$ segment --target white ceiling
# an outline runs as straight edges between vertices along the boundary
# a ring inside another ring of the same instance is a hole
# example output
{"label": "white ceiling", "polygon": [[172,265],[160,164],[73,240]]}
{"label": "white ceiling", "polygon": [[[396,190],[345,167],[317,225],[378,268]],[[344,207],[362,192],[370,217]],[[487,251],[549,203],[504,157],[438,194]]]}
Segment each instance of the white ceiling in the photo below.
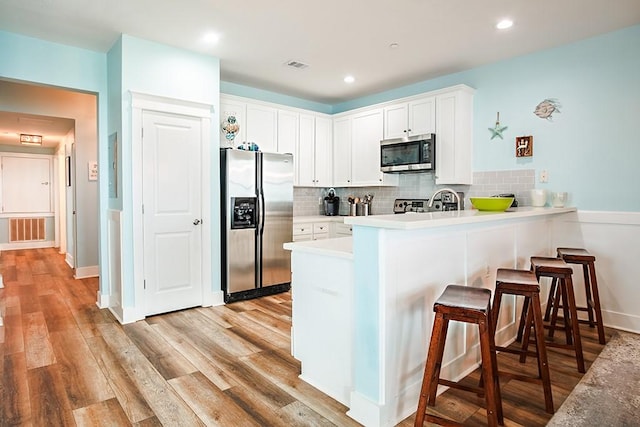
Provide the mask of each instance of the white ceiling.
{"label": "white ceiling", "polygon": [[[121,33],[214,56],[221,59],[221,79],[323,103],[333,104],[504,59],[564,44],[640,23],[640,0],[324,0],[315,2],[300,0],[180,0],[0,0],[0,29],[102,52],[108,51]],[[221,35],[219,43],[213,46],[205,44],[201,37],[211,30]],[[494,25],[505,16],[515,21],[513,28],[500,32]],[[282,65],[289,60],[296,60],[310,65],[306,70],[293,70]],[[355,83],[348,85],[341,80],[349,73],[356,77]],[[390,49],[390,43],[398,43],[398,48]]]}
{"label": "white ceiling", "polygon": [[[75,125],[75,120],[71,119],[38,115],[8,112],[0,112],[0,145],[20,145],[19,136],[21,133],[39,135],[43,136],[42,147],[47,148],[55,148]],[[0,91],[2,88],[2,82],[0,82]]]}

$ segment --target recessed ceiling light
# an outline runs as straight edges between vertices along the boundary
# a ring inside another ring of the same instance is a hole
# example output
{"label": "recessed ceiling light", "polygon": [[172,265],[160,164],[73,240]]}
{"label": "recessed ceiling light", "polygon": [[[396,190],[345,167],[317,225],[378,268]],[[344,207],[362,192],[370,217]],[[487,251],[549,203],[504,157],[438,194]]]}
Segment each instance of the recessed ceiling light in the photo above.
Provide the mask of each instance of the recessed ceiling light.
{"label": "recessed ceiling light", "polygon": [[211,32],[206,34],[203,37],[203,41],[209,44],[216,44],[219,42],[220,38],[219,34]]}
{"label": "recessed ceiling light", "polygon": [[513,21],[509,19],[502,19],[496,26],[496,28],[501,30],[510,28],[513,24]]}
{"label": "recessed ceiling light", "polygon": [[350,75],[346,75],[348,76],[344,77],[344,82],[349,84],[354,82],[355,80],[356,79],[352,76]]}

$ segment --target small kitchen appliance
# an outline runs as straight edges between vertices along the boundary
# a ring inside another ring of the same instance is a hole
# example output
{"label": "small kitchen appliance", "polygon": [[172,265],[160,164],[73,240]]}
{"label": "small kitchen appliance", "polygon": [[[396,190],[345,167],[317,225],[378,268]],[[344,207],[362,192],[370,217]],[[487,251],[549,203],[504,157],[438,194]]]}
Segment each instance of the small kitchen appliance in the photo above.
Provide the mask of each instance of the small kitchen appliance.
{"label": "small kitchen appliance", "polygon": [[435,134],[424,134],[410,137],[398,138],[380,141],[380,146],[381,172],[417,172],[435,170]]}
{"label": "small kitchen appliance", "polygon": [[324,202],[324,212],[326,216],[339,216],[340,198],[335,195],[335,191],[332,187],[328,193],[328,194],[324,199],[323,204]]}

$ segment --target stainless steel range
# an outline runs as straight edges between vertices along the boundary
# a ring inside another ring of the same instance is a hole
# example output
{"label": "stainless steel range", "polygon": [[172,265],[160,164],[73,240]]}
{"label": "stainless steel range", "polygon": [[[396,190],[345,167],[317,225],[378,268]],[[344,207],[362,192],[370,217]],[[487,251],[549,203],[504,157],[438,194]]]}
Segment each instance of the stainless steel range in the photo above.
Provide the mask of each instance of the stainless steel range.
{"label": "stainless steel range", "polygon": [[[446,211],[457,210],[457,204],[454,196],[450,193],[440,193],[435,199],[431,209],[428,208],[429,199],[396,199],[394,202],[394,206],[393,210],[395,214],[400,214],[408,212],[412,212],[419,213],[433,211]],[[460,209],[464,209],[464,192],[458,192],[458,196],[460,197]]]}

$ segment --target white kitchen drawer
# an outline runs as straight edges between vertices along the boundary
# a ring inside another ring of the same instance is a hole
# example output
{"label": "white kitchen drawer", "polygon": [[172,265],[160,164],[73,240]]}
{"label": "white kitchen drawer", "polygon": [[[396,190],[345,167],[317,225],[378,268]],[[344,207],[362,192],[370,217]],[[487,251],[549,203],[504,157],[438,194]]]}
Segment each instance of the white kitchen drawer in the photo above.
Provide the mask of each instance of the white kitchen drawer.
{"label": "white kitchen drawer", "polygon": [[293,235],[296,236],[309,235],[313,234],[314,224],[306,223],[304,224],[294,224],[293,229]]}
{"label": "white kitchen drawer", "polygon": [[312,240],[313,237],[312,234],[304,234],[300,235],[300,234],[298,235],[294,235],[293,237],[293,241],[295,242],[308,241]]}
{"label": "white kitchen drawer", "polygon": [[340,223],[335,223],[334,226],[334,233],[337,235],[352,235],[352,225],[348,224]]}
{"label": "white kitchen drawer", "polygon": [[329,222],[321,222],[317,223],[313,223],[313,234],[329,233]]}

